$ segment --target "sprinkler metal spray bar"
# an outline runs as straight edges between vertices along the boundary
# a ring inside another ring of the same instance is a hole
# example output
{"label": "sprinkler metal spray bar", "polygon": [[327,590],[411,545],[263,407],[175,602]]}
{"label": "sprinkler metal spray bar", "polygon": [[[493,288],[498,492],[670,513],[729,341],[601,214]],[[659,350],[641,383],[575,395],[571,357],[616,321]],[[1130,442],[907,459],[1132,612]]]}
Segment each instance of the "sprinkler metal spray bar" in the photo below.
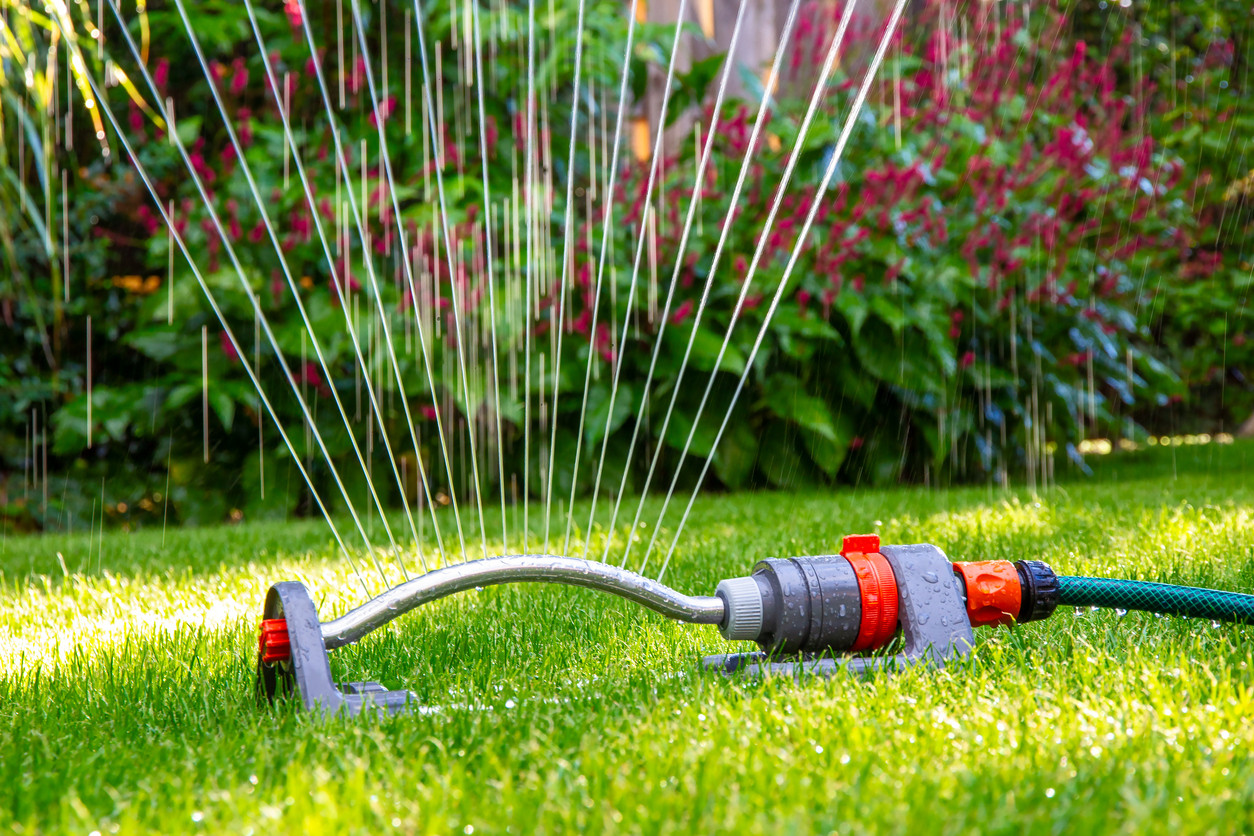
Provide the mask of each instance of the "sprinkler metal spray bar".
{"label": "sprinkler metal spray bar", "polygon": [[[720,581],[713,596],[687,596],[633,572],[597,562],[547,555],[521,555],[478,560],[436,570],[392,589],[338,618],[322,624],[308,590],[296,581],[274,584],[267,596],[259,640],[257,691],[261,701],[295,695],[309,711],[356,714],[367,709],[403,711],[416,703],[410,691],[389,691],[373,682],[334,683],[326,651],[351,644],[411,609],[458,592],[501,583],[544,582],[581,586],[619,595],[678,621],[716,625],[725,639],[755,641],[758,652],[705,657],[706,669],[743,675],[891,671],[921,663],[939,666],[971,652],[974,627],[1013,624],[1045,619],[1060,605],[1112,607],[1254,624],[1254,595],[1134,581],[1059,576],[1045,563],[1032,560],[953,563],[934,545],[881,546],[878,535],[846,536],[839,555],[770,559],[759,562],[749,576]],[[863,655],[887,646],[901,631],[902,651],[894,655]]]}

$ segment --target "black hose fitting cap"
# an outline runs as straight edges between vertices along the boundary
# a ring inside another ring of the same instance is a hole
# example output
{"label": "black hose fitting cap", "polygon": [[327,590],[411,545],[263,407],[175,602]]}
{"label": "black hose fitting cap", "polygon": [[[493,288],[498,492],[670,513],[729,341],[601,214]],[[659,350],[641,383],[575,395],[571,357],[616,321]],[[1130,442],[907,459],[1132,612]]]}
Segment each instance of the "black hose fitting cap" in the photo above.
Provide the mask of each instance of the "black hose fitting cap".
{"label": "black hose fitting cap", "polygon": [[1058,577],[1052,568],[1042,561],[1032,560],[1020,560],[1014,564],[1019,575],[1022,590],[1020,611],[1017,619],[1018,623],[1043,620],[1054,612],[1059,602],[1059,584]]}

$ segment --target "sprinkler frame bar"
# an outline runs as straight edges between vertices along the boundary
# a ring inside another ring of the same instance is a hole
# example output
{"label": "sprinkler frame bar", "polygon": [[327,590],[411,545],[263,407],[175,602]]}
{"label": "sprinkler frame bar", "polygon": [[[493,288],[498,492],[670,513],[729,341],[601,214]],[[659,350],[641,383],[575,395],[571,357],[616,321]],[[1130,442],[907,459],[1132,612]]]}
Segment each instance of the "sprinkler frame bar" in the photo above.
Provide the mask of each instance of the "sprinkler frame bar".
{"label": "sprinkler frame bar", "polygon": [[583,559],[541,554],[525,554],[475,560],[435,570],[391,589],[340,617],[321,625],[322,638],[328,650],[352,644],[401,615],[420,606],[462,591],[499,584],[525,582],[557,583],[595,589],[623,597],[675,620],[700,624],[719,624],[725,617],[725,605],[720,597],[684,595],[660,583],[625,569]]}

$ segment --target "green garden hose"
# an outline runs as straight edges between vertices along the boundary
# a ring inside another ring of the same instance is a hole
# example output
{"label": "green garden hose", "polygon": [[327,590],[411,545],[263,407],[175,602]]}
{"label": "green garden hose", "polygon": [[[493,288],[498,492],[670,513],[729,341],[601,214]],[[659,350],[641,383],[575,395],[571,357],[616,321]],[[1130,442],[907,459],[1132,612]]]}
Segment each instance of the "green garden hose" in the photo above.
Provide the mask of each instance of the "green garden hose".
{"label": "green garden hose", "polygon": [[1138,610],[1164,614],[1250,624],[1254,624],[1254,596],[1224,591],[1141,581],[1072,576],[1059,576],[1058,580],[1059,604],[1081,607],[1091,606],[1128,610]]}

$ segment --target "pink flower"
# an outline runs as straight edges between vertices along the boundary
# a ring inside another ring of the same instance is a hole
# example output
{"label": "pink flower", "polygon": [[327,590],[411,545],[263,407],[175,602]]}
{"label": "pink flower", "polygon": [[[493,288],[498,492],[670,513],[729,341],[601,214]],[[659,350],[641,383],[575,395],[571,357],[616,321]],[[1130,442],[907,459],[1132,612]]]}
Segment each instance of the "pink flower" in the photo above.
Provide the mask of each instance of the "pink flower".
{"label": "pink flower", "polygon": [[802,289],[796,293],[796,298],[801,315],[804,316],[806,312],[809,303],[812,297],[809,291]]}
{"label": "pink flower", "polygon": [[220,332],[220,339],[221,349],[223,353],[228,359],[234,363],[239,362],[239,355],[227,332],[224,330]]}
{"label": "pink flower", "polygon": [[494,150],[498,141],[499,133],[494,115],[486,118],[485,127],[485,144],[488,150],[489,157],[495,156]]}
{"label": "pink flower", "polygon": [[966,369],[973,365],[975,358],[975,353],[969,350],[963,354],[960,363],[960,369]]}
{"label": "pink flower", "polygon": [[290,25],[293,30],[300,30],[303,21],[301,4],[300,0],[285,0],[284,7],[284,11],[287,16]]}
{"label": "pink flower", "polygon": [[325,397],[330,396],[331,390],[327,382],[323,380],[317,365],[312,362],[308,362],[304,364],[301,374],[301,382],[312,386],[321,395]]}
{"label": "pink flower", "polygon": [[693,301],[690,299],[684,301],[674,312],[670,318],[672,323],[677,326],[681,324],[691,315],[693,308]]}
{"label": "pink flower", "polygon": [[233,63],[234,74],[231,83],[231,93],[235,96],[240,96],[246,90],[248,81],[248,72],[246,67],[242,58],[237,58]]}
{"label": "pink flower", "polygon": [[[389,97],[378,106],[378,114],[382,121],[386,123],[395,109],[397,102],[396,97]],[[369,121],[371,126],[377,128],[378,124],[374,110],[369,114]]]}

